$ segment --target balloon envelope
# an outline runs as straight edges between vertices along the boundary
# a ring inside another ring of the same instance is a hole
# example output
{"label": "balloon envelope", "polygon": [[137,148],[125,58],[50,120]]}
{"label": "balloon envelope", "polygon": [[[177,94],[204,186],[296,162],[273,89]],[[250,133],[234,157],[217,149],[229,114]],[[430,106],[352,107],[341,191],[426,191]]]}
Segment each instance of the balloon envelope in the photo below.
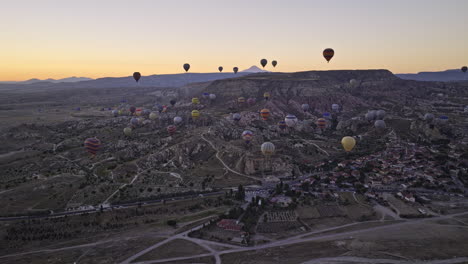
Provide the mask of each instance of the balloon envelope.
{"label": "balloon envelope", "polygon": [[289,114],[285,117],[285,122],[287,126],[291,128],[292,127],[296,126],[296,125],[298,121],[297,117],[295,115]]}
{"label": "balloon envelope", "polygon": [[190,64],[186,63],[183,65],[184,70],[187,72],[188,72],[190,68]]}
{"label": "balloon envelope", "polygon": [[130,136],[132,133],[132,129],[129,127],[125,127],[123,131],[126,136]]}
{"label": "balloon envelope", "polygon": [[214,94],[210,94],[209,96],[210,100],[215,100],[216,99],[216,95]]}
{"label": "balloon envelope", "polygon": [[383,120],[385,116],[386,112],[383,110],[378,110],[376,113],[376,119],[381,120]]}
{"label": "balloon envelope", "polygon": [[466,73],[468,69],[468,67],[467,66],[463,66],[461,69],[462,72]]}
{"label": "balloon envelope", "polygon": [[323,55],[324,57],[327,61],[328,63],[331,60],[334,55],[334,50],[330,48],[328,48],[323,51]]}
{"label": "balloon envelope", "polygon": [[232,120],[239,121],[240,121],[241,117],[242,116],[238,113],[234,113],[232,117],[234,119]]}
{"label": "balloon envelope", "polygon": [[309,104],[302,104],[301,107],[304,112],[308,111],[310,107]]}
{"label": "balloon envelope", "polygon": [[348,136],[346,136],[342,138],[341,143],[345,151],[348,152],[352,150],[356,144],[356,140],[352,137]]}
{"label": "balloon envelope", "polygon": [[274,154],[275,152],[275,145],[273,143],[269,142],[264,142],[261,146],[261,150],[264,155],[266,156],[270,156]]}
{"label": "balloon envelope", "polygon": [[87,152],[93,155],[97,155],[96,154],[99,149],[101,145],[101,143],[99,139],[95,138],[88,138],[84,141],[84,145]]}
{"label": "balloon envelope", "polygon": [[238,67],[234,67],[233,70],[234,73],[236,74],[238,71]]}
{"label": "balloon envelope", "polygon": [[141,76],[142,75],[138,72],[134,72],[133,75],[134,80],[137,82],[140,80]]}
{"label": "balloon envelope", "polygon": [[267,120],[270,114],[270,111],[267,109],[262,109],[260,112],[260,114],[263,120]]}
{"label": "balloon envelope", "polygon": [[219,72],[222,72],[223,71],[223,67],[221,66],[218,67]]}
{"label": "balloon envelope", "polygon": [[386,124],[385,121],[381,120],[376,120],[374,124],[375,128],[378,129],[384,129],[386,128]]}
{"label": "balloon envelope", "polygon": [[260,63],[262,65],[263,69],[267,64],[268,63],[266,59],[262,59],[261,58]]}
{"label": "balloon envelope", "polygon": [[249,130],[244,130],[246,131],[243,131],[242,135],[242,139],[247,143],[250,143],[253,137],[253,132]]}
{"label": "balloon envelope", "polygon": [[272,66],[275,67],[276,67],[277,63],[277,61],[275,60],[272,61]]}
{"label": "balloon envelope", "polygon": [[182,118],[178,116],[176,116],[175,118],[174,116],[173,122],[174,120],[174,124],[178,124],[182,122]]}

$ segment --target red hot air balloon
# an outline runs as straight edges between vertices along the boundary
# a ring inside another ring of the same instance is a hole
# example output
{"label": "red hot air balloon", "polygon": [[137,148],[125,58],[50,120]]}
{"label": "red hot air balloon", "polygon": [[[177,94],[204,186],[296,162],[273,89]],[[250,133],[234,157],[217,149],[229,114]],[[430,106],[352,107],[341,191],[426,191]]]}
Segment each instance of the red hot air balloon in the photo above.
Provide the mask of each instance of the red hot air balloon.
{"label": "red hot air balloon", "polygon": [[95,138],[87,138],[84,143],[85,148],[87,152],[94,156],[95,156],[99,149],[101,145],[101,143],[99,139]]}
{"label": "red hot air balloon", "polygon": [[175,125],[169,125],[167,128],[167,132],[171,135],[172,135],[176,132],[177,128]]}
{"label": "red hot air balloon", "polygon": [[331,60],[334,55],[334,50],[330,48],[328,48],[323,51],[323,55],[324,57],[327,61],[328,63]]}
{"label": "red hot air balloon", "polygon": [[141,77],[141,74],[138,72],[134,72],[133,75],[133,77],[137,83],[140,79]]}

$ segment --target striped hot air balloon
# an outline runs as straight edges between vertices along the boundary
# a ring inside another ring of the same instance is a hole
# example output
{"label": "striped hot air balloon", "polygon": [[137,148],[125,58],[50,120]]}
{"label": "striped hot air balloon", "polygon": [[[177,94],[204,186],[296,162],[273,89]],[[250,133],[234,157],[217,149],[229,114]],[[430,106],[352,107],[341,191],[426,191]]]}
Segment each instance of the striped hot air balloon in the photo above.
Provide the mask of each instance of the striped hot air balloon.
{"label": "striped hot air balloon", "polygon": [[171,135],[172,135],[176,132],[177,128],[175,125],[169,125],[167,128],[167,132]]}
{"label": "striped hot air balloon", "polygon": [[174,124],[176,124],[176,125],[181,123],[182,122],[182,118],[178,116],[175,116],[173,120]]}
{"label": "striped hot air balloon", "polygon": [[246,131],[243,131],[242,135],[242,139],[248,144],[250,143],[253,137],[253,132],[249,130],[244,130]]}
{"label": "striped hot air balloon", "polygon": [[323,112],[323,118],[327,119],[331,119],[331,114],[329,112],[325,112],[324,114]]}
{"label": "striped hot air balloon", "polygon": [[323,51],[323,55],[324,57],[327,61],[328,63],[331,60],[334,55],[334,50],[330,48],[328,48]]}
{"label": "striped hot air balloon", "polygon": [[197,110],[193,110],[191,113],[192,119],[195,120],[199,118],[200,114],[201,113]]}
{"label": "striped hot air balloon", "polygon": [[273,143],[269,142],[264,142],[261,146],[261,150],[263,154],[264,155],[268,157],[274,154],[275,152],[275,145]]}
{"label": "striped hot air balloon", "polygon": [[270,115],[270,111],[267,109],[262,109],[260,112],[260,114],[263,120],[267,120]]}
{"label": "striped hot air balloon", "polygon": [[270,93],[269,92],[265,92],[263,96],[264,98],[264,99],[268,101],[270,97]]}
{"label": "striped hot air balloon", "polygon": [[241,119],[241,115],[238,113],[234,113],[232,116],[233,120],[236,121],[240,121]]}
{"label": "striped hot air balloon", "polygon": [[285,117],[285,122],[288,127],[292,128],[292,127],[296,126],[296,125],[298,121],[297,117],[295,115],[289,114]]}
{"label": "striped hot air balloon", "polygon": [[286,122],[283,120],[282,120],[278,122],[278,127],[282,130],[286,129],[287,127]]}
{"label": "striped hot air balloon", "polygon": [[322,130],[326,128],[327,121],[325,121],[327,120],[323,118],[319,118],[317,121],[317,125],[321,130],[322,128]]}
{"label": "striped hot air balloon", "polygon": [[94,137],[95,138],[87,138],[84,142],[84,144],[86,151],[94,156],[95,156],[99,149],[100,149],[101,145],[101,144],[100,140]]}
{"label": "striped hot air balloon", "polygon": [[241,104],[245,103],[246,100],[245,97],[239,97],[237,100],[238,103]]}
{"label": "striped hot air balloon", "polygon": [[198,98],[197,97],[193,97],[195,98],[192,98],[192,104],[196,105],[199,104],[200,104],[200,102]]}

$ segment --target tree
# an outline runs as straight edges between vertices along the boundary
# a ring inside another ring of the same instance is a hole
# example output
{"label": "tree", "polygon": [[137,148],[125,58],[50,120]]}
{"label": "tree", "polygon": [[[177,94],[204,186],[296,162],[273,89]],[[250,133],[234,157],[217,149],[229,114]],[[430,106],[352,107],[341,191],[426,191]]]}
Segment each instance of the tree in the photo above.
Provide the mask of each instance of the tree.
{"label": "tree", "polygon": [[167,225],[172,226],[170,227],[175,227],[177,225],[177,221],[175,220],[171,220],[173,219],[167,221]]}

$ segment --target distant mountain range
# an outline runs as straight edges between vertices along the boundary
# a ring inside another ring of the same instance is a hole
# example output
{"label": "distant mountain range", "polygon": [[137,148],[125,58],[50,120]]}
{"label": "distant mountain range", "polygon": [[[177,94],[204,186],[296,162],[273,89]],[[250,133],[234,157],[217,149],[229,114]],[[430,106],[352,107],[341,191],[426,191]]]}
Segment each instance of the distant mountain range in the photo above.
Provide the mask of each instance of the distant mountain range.
{"label": "distant mountain range", "polygon": [[0,82],[1,83],[20,84],[30,84],[42,82],[55,83],[63,83],[76,82],[93,80],[92,78],[82,77],[67,77],[69,78],[58,79],[58,80],[50,78],[48,79],[42,80],[34,78],[29,80],[23,81],[13,82],[15,81]]}
{"label": "distant mountain range", "polygon": [[468,71],[467,73],[463,73],[460,69],[451,69],[453,70],[449,70],[437,72],[421,72],[414,74],[394,74],[398,77],[402,79],[410,80],[425,81],[439,81],[443,82],[454,81],[468,81]]}

